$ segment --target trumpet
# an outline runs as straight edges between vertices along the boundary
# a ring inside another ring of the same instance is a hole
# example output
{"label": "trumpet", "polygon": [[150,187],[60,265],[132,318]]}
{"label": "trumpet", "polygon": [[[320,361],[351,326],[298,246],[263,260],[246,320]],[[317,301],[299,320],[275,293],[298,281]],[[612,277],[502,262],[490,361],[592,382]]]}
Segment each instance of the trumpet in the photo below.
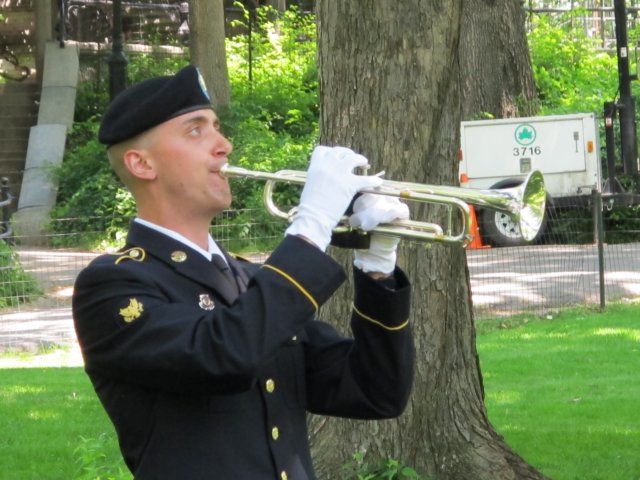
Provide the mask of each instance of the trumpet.
{"label": "trumpet", "polygon": [[[378,225],[371,232],[428,242],[439,242],[466,245],[473,240],[471,205],[507,213],[519,227],[523,238],[527,241],[533,240],[541,227],[545,213],[546,193],[542,173],[536,170],[529,173],[523,183],[516,187],[501,189],[475,189],[460,187],[432,185],[388,180],[384,180],[379,187],[363,189],[360,193],[371,193],[397,197],[404,200],[442,205],[447,208],[446,222],[444,226],[431,222],[408,220],[400,220]],[[273,200],[273,191],[277,183],[302,184],[306,182],[307,172],[292,170],[281,170],[273,173],[251,170],[226,164],[221,169],[221,174],[228,178],[249,178],[266,182],[263,191],[263,201],[266,209],[271,215],[291,222],[297,210],[295,207],[286,212],[280,209]],[[345,215],[333,233],[348,233],[353,231]]]}

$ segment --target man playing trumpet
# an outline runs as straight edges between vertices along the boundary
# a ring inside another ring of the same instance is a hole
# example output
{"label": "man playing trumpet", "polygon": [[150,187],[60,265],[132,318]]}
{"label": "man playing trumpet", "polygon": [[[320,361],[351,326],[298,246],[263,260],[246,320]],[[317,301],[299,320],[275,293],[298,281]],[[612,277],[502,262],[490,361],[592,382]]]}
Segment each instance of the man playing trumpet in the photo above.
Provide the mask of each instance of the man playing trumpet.
{"label": "man playing trumpet", "polygon": [[[398,238],[372,235],[370,249],[354,252],[354,298],[351,319],[352,337],[343,337],[330,325],[316,318],[317,310],[345,280],[345,271],[325,253],[333,231],[357,191],[380,184],[378,177],[354,175],[354,168],[366,165],[367,159],[346,148],[317,147],[313,152],[298,211],[281,242],[263,265],[236,260],[208,234],[212,218],[230,206],[231,194],[227,179],[219,173],[233,147],[222,134],[199,71],[190,65],[173,76],[153,78],[129,88],[115,98],[104,114],[98,139],[107,146],[111,166],[136,200],[137,216],[131,223],[126,246],[116,255],[102,255],[83,270],[76,281],[73,302],[74,321],[87,372],[106,411],[115,427],[124,459],[136,479],[314,479],[306,428],[305,412],[353,418],[376,419],[395,417],[403,411],[409,396],[413,374],[413,343],[408,323],[410,287],[405,275],[395,264]],[[395,198],[366,194],[355,201],[351,224],[369,230],[381,222],[408,217],[407,207]]]}

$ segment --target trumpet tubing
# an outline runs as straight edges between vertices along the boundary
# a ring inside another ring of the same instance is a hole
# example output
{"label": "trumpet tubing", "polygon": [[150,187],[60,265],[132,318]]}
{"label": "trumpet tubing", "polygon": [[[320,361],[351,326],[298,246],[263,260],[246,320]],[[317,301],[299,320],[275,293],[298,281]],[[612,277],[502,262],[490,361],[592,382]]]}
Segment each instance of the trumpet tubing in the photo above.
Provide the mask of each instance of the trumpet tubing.
{"label": "trumpet tubing", "polygon": [[[441,186],[389,180],[385,179],[379,187],[361,190],[362,192],[393,196],[406,200],[443,205],[449,209],[446,227],[434,223],[411,220],[399,220],[377,226],[372,232],[426,241],[467,244],[473,239],[471,228],[472,221],[469,205],[495,210],[508,214],[520,228],[523,238],[528,241],[533,240],[541,227],[544,216],[546,197],[543,175],[538,171],[532,171],[523,183],[516,187],[504,189],[487,189],[483,190],[448,186]],[[306,183],[306,172],[294,170],[282,170],[274,173],[250,170],[225,164],[220,171],[227,178],[249,178],[266,182],[263,191],[263,199],[266,209],[274,216],[291,221],[295,213],[295,208],[287,212],[282,211],[273,201],[273,189],[277,183],[300,184]],[[345,217],[334,231],[342,232],[351,230]]]}

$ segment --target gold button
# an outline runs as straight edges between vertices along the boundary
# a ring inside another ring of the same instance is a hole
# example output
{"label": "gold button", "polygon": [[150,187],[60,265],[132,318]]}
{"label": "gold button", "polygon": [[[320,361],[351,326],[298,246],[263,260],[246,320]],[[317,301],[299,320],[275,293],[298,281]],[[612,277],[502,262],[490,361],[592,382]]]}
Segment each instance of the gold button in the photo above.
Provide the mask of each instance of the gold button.
{"label": "gold button", "polygon": [[294,342],[298,341],[297,340],[297,336],[294,335],[291,340]]}
{"label": "gold button", "polygon": [[171,253],[171,260],[178,263],[184,262],[187,258],[187,254],[185,252],[181,251],[175,251]]}
{"label": "gold button", "polygon": [[279,431],[278,427],[273,427],[272,430],[272,436],[273,440],[277,440],[279,437]]}
{"label": "gold button", "polygon": [[265,388],[268,393],[272,393],[275,389],[275,383],[273,379],[267,379],[265,383]]}
{"label": "gold button", "polygon": [[287,475],[286,471],[282,471],[280,475],[281,480],[286,480],[288,479],[288,475]]}

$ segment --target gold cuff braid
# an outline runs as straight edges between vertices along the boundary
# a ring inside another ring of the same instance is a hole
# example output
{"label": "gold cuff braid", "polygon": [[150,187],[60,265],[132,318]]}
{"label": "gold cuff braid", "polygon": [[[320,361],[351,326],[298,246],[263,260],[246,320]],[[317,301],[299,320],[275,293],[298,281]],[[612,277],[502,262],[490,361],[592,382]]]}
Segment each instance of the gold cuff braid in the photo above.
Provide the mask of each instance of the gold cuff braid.
{"label": "gold cuff braid", "polygon": [[396,326],[389,326],[380,321],[366,315],[360,311],[356,307],[352,302],[352,307],[356,314],[362,318],[379,326],[387,330],[392,331],[397,331],[402,329],[406,327],[409,323],[408,319],[400,325]]}

